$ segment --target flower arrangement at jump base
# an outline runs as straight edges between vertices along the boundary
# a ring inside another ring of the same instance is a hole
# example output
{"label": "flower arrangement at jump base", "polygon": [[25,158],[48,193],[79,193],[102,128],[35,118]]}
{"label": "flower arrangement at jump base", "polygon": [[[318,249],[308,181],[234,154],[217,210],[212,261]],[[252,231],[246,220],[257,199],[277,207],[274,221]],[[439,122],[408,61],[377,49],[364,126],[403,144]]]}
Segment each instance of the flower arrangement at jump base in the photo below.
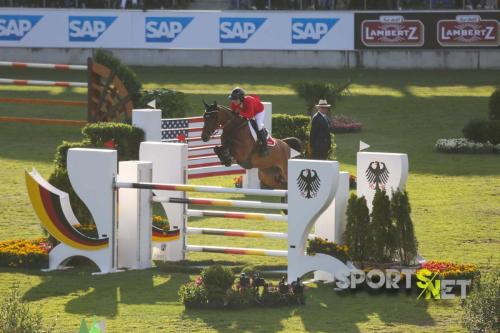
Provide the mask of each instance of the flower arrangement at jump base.
{"label": "flower arrangement at jump base", "polygon": [[182,286],[179,291],[180,300],[186,308],[194,308],[217,309],[221,308],[232,309],[236,309],[252,307],[272,307],[288,305],[301,305],[305,304],[304,292],[305,288],[299,279],[290,285],[287,284],[284,277],[277,286],[270,284],[256,272],[250,276],[246,273],[242,273],[235,284],[235,278],[231,269],[219,265],[215,265],[204,269],[196,279]]}
{"label": "flower arrangement at jump base", "polygon": [[422,264],[420,269],[426,269],[433,273],[439,273],[439,277],[445,279],[471,279],[478,275],[479,271],[477,266],[473,264],[460,264],[444,261],[439,261],[433,260]]}
{"label": "flower arrangement at jump base", "polygon": [[35,238],[37,239],[23,240],[9,240],[0,242],[0,266],[2,266],[32,268],[38,268],[45,267],[48,263],[48,253],[51,249],[51,245],[47,238]]}
{"label": "flower arrangement at jump base", "polygon": [[233,177],[233,181],[235,188],[242,188],[243,184],[243,176],[239,176],[234,178]]}
{"label": "flower arrangement at jump base", "polygon": [[314,255],[317,253],[321,253],[329,255],[334,257],[338,259],[344,263],[346,263],[351,260],[348,253],[348,249],[347,245],[339,245],[335,243],[330,242],[326,239],[316,237],[316,238],[312,239],[308,241],[307,254],[310,255]]}
{"label": "flower arrangement at jump base", "polygon": [[332,125],[334,133],[337,134],[343,133],[358,132],[362,130],[362,123],[356,121],[344,115],[334,115],[332,118]]}

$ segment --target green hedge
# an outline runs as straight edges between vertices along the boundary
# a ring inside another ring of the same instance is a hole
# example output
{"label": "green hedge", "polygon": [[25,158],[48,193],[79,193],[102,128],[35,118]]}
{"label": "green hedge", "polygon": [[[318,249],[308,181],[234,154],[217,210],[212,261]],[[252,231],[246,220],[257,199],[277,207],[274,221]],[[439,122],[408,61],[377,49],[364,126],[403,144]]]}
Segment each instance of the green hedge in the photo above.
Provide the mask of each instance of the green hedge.
{"label": "green hedge", "polygon": [[137,160],[138,158],[140,144],[144,139],[144,133],[142,130],[123,123],[95,123],[86,125],[82,130],[83,137],[81,142],[69,142],[65,141],[57,148],[54,162],[55,166],[54,172],[50,176],[48,181],[54,186],[63,191],[68,193],[73,211],[75,215],[82,225],[88,225],[93,224],[92,218],[87,208],[74,191],[70,182],[67,171],[67,153],[70,148],[100,148],[109,149],[113,147],[117,150],[119,160]]}
{"label": "green hedge", "polygon": [[190,108],[189,102],[186,95],[184,93],[170,89],[162,88],[156,88],[158,89],[146,90],[141,91],[141,97],[138,103],[138,108],[148,108],[147,104],[153,100],[156,100],[156,107],[162,110],[162,118],[181,118],[185,117],[188,112]]}
{"label": "green hedge", "polygon": [[[295,137],[299,139],[303,142],[305,149],[305,157],[310,156],[310,147],[309,142],[311,117],[303,115],[300,115],[272,114],[272,133],[274,137],[281,139],[288,137]],[[332,144],[329,155],[329,160],[336,160],[336,145],[334,133],[331,133],[332,140]]]}

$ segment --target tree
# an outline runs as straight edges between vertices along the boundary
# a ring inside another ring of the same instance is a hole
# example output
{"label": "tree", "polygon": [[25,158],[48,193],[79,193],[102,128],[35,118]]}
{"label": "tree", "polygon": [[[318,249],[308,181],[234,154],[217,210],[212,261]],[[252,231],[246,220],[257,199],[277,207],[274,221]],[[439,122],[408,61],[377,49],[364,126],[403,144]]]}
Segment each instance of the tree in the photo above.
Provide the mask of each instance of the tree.
{"label": "tree", "polygon": [[371,215],[371,222],[370,227],[373,238],[373,253],[372,251],[373,260],[377,262],[386,262],[392,259],[394,253],[396,248],[396,230],[393,224],[391,209],[391,204],[385,190],[381,190],[377,189],[373,201],[373,207]]}
{"label": "tree", "polygon": [[411,207],[409,201],[408,193],[398,190],[392,194],[391,207],[396,230],[396,247],[401,264],[405,265],[409,265],[414,258],[416,257],[418,249],[418,243],[415,236],[413,223],[410,215],[411,213]]}
{"label": "tree", "polygon": [[308,81],[303,81],[292,84],[292,87],[301,99],[305,99],[307,110],[309,116],[313,115],[316,105],[320,99],[326,99],[334,108],[340,98],[349,94],[349,87],[351,83],[350,81],[343,84],[338,84],[322,82]]}
{"label": "tree", "polygon": [[369,226],[370,222],[369,212],[365,197],[358,198],[355,194],[351,194],[350,198],[349,198],[346,212],[347,218],[346,229],[343,236],[344,242],[348,247],[349,254],[354,261],[366,261],[369,257],[371,250],[372,239]]}

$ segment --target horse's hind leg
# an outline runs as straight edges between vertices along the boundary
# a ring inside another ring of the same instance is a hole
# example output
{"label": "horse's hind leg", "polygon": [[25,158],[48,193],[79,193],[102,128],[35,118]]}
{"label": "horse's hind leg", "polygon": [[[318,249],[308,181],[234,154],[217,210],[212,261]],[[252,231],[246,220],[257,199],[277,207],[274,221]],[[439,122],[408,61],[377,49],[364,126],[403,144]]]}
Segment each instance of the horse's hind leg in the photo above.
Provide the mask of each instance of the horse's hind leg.
{"label": "horse's hind leg", "polygon": [[273,189],[285,189],[288,187],[287,186],[286,182],[283,182],[283,178],[281,174],[282,173],[280,169],[276,167],[270,167],[272,168],[260,169],[259,170],[259,178],[262,184],[266,187]]}

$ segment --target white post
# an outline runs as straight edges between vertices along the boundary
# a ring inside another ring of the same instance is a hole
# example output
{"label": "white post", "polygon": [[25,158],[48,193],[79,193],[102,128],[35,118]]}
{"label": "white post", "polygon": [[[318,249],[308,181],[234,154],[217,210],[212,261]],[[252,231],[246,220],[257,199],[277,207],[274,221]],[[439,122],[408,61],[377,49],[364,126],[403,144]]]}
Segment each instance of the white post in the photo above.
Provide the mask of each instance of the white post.
{"label": "white post", "polygon": [[392,191],[397,189],[404,190],[408,176],[408,154],[371,152],[357,152],[357,197],[365,196],[370,212],[372,208],[372,202],[377,188],[382,190],[385,189],[390,198]]}
{"label": "white post", "polygon": [[[139,155],[141,161],[152,161],[152,181],[156,183],[186,184],[187,156],[188,153],[187,144],[152,142],[141,142]],[[181,204],[163,202],[162,205],[165,211],[171,229],[176,229],[180,230],[180,234],[179,239],[163,243],[154,243],[153,250],[153,255],[156,260],[173,261],[179,261],[184,259],[185,229],[185,205]],[[169,191],[153,190],[154,195],[162,197],[171,197],[186,198],[185,192],[179,191]]]}
{"label": "white post", "polygon": [[[152,199],[151,190],[146,190],[128,189],[118,189],[118,237],[117,241],[118,245],[118,267],[122,268],[137,269],[151,268],[151,248],[152,230],[151,226],[152,218],[151,201]],[[152,182],[152,163],[139,161],[125,161],[119,163],[119,175],[120,181],[137,182]]]}
{"label": "white post", "polygon": [[161,110],[157,109],[134,109],[132,113],[132,125],[136,127],[141,128],[145,133],[145,141],[161,141]]}
{"label": "white post", "polygon": [[[315,230],[314,234],[321,238],[326,239],[337,244],[343,244],[343,240],[342,238],[345,230],[346,220],[346,214],[347,202],[349,194],[349,172],[339,172],[339,181],[337,190],[334,199],[330,205],[320,217],[315,225]],[[314,280],[332,282],[333,280],[333,275],[323,271],[316,271],[314,274]]]}
{"label": "white post", "polygon": [[349,268],[337,258],[321,253],[311,256],[305,254],[306,244],[310,231],[319,217],[328,207],[334,198],[339,182],[339,164],[335,161],[326,161],[298,160],[289,160],[288,205],[288,277],[289,283],[309,272],[320,270],[334,275],[336,279],[344,280],[349,273]]}

